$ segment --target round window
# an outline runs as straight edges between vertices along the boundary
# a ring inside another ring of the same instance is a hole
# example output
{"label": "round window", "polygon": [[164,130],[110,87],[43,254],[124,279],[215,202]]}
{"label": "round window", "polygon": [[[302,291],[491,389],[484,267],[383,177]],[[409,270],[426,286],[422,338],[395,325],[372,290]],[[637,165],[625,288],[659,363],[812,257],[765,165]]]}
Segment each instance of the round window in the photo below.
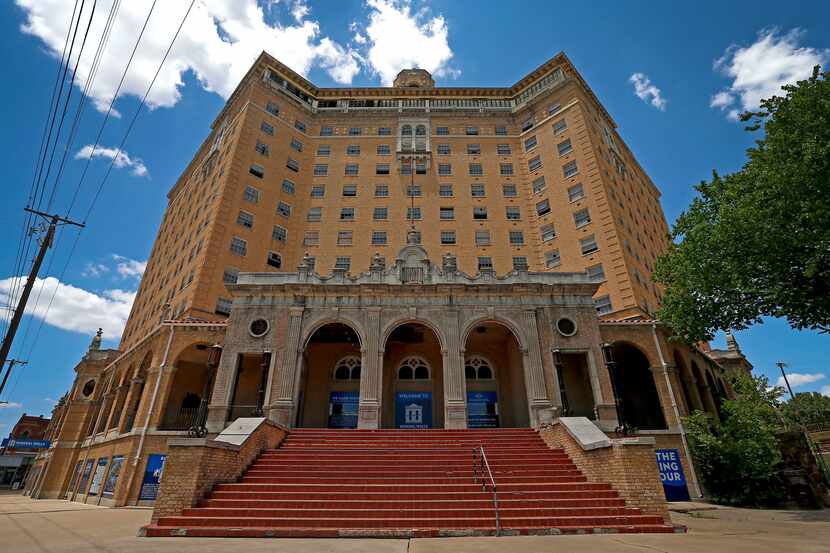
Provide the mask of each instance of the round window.
{"label": "round window", "polygon": [[576,324],[572,319],[566,318],[561,318],[556,322],[556,326],[559,333],[565,336],[572,336],[576,333],[577,329]]}
{"label": "round window", "polygon": [[88,380],[84,385],[82,389],[82,393],[85,397],[89,397],[94,392],[95,386],[95,381],[93,380]]}
{"label": "round window", "polygon": [[268,332],[269,328],[269,324],[267,320],[263,319],[256,319],[250,323],[249,330],[252,336],[256,337],[260,337],[264,335]]}

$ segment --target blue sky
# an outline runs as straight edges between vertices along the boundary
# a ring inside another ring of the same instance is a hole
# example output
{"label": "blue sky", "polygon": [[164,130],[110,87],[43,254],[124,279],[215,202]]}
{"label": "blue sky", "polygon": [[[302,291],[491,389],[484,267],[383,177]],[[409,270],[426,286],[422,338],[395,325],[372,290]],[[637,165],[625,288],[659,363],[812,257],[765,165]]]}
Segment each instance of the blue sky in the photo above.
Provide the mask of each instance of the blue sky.
{"label": "blue sky", "polygon": [[[73,369],[98,325],[105,328],[105,346],[115,347],[165,205],[165,194],[195,152],[225,99],[262,48],[322,86],[377,85],[388,81],[400,68],[416,65],[431,70],[440,85],[510,85],[561,50],[566,52],[619,125],[619,130],[660,190],[667,218],[671,223],[694,196],[692,186],[712,173],[737,170],[753,137],[730,118],[730,111],[749,106],[787,80],[805,76],[814,60],[830,61],[830,4],[822,2],[569,3],[440,1],[403,3],[390,0],[308,2],[198,1],[149,99],[152,109],[143,111],[87,219],[85,215],[136,107],[186,7],[186,0],[159,1],[94,157],[87,159],[109,102],[151,2],[135,0],[121,6],[58,183],[52,207],[64,215],[77,188],[79,196],[70,215],[88,223],[72,251],[76,230],[67,230],[47,258],[32,300],[41,296],[33,315],[25,315],[12,355],[29,361],[16,371],[2,399],[11,403],[0,407],[0,434],[7,432],[20,413],[45,414],[73,381]],[[0,135],[0,158],[5,174],[0,216],[8,235],[0,244],[0,303],[5,304],[15,272],[16,249],[49,100],[72,4],[66,0],[17,0],[0,6],[0,51],[5,52],[6,80],[0,91],[3,131]],[[775,361],[786,361],[801,384],[796,390],[830,390],[830,372],[826,364],[830,336],[791,331],[784,321],[770,321],[736,335],[757,371],[777,380]],[[111,1],[100,0],[77,76],[84,83]],[[59,143],[55,169],[67,144]],[[70,109],[82,95],[76,85]],[[83,182],[79,179],[88,160],[89,168]]]}

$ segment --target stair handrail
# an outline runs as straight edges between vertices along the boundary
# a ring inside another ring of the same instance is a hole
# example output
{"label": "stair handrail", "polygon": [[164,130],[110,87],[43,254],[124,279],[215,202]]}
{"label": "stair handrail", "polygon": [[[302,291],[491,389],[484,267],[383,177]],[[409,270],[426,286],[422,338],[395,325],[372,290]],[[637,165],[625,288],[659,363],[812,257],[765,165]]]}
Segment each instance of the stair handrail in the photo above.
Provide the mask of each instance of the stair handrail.
{"label": "stair handrail", "polygon": [[490,485],[492,489],[492,494],[494,507],[496,528],[496,536],[500,536],[500,517],[498,499],[497,486],[488,462],[483,444],[473,448],[473,475],[474,483],[478,484],[480,478],[483,493],[487,491],[487,481],[485,478],[485,469],[486,474],[489,478]]}

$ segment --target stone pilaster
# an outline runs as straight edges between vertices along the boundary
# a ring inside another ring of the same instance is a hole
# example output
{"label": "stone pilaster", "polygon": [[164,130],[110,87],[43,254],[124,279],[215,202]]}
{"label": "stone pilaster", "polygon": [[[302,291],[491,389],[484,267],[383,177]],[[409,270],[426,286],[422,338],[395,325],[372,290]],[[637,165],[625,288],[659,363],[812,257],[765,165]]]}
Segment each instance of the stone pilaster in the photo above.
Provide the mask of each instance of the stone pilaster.
{"label": "stone pilaster", "polygon": [[271,391],[272,402],[267,409],[269,419],[279,424],[289,427],[293,426],[296,397],[298,393],[297,384],[302,366],[302,358],[300,354],[300,338],[304,309],[300,307],[291,307],[289,311],[287,336],[282,359],[273,380],[274,387]]}
{"label": "stone pilaster", "polygon": [[444,315],[446,344],[442,352],[442,358],[444,377],[444,428],[467,428],[466,384],[464,372],[464,350],[460,344],[460,329],[459,312],[455,309],[449,309]]}
{"label": "stone pilaster", "polygon": [[366,344],[362,344],[361,353],[361,369],[360,392],[358,420],[358,428],[365,429],[376,429],[380,427],[380,411],[382,383],[382,369],[379,343],[380,323],[380,307],[367,308],[366,318],[367,322],[366,329]]}
{"label": "stone pilaster", "polygon": [[536,309],[526,309],[523,313],[525,335],[527,342],[522,352],[526,388],[531,418],[531,425],[536,428],[552,422],[555,414],[551,400],[547,395],[544,376],[536,315]]}

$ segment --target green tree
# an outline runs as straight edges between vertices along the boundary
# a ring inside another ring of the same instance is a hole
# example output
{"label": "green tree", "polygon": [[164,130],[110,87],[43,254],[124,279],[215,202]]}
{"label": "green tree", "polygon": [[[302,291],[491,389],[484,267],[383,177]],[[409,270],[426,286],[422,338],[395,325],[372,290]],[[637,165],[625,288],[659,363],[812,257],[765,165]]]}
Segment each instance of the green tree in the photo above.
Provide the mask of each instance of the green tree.
{"label": "green tree", "polygon": [[740,172],[723,176],[717,175],[697,187],[698,195],[673,226],[670,249],[656,263],[654,279],[667,286],[658,317],[673,327],[676,334],[690,343],[711,339],[717,330],[740,329],[760,321],[762,316],[785,317],[793,328],[830,331],[830,81],[817,65],[811,78],[782,88],[786,95],[763,100],[759,111],[742,114],[750,132],[763,128],[763,136],[747,151],[748,159]]}
{"label": "green tree", "polygon": [[787,421],[792,424],[816,425],[821,424],[830,425],[830,397],[828,397],[816,392],[800,392],[795,394],[794,398],[782,404],[782,412]]}
{"label": "green tree", "polygon": [[780,427],[780,420],[776,408],[782,389],[769,387],[767,378],[740,374],[733,377],[732,384],[737,398],[722,400],[723,421],[718,420],[700,411],[693,412],[686,421],[689,444],[700,479],[714,501],[720,503],[747,506],[766,506],[782,498],[783,490],[776,480],[776,470],[782,459],[776,434]]}

